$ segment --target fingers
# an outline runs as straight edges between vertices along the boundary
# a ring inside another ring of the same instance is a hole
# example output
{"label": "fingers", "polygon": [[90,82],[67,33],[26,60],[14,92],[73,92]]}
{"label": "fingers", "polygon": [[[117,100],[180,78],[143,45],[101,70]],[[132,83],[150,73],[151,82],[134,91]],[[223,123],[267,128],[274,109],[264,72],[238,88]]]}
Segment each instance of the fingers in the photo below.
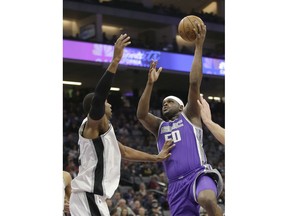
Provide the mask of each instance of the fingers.
{"label": "fingers", "polygon": [[156,68],[158,61],[156,61],[152,60],[150,64],[150,69],[156,69]]}
{"label": "fingers", "polygon": [[164,158],[167,159],[173,154],[170,153]]}
{"label": "fingers", "polygon": [[209,104],[202,96],[201,101],[202,106],[208,106],[209,108]]}
{"label": "fingers", "polygon": [[167,145],[168,146],[172,144],[173,142],[173,140],[166,140],[164,145]]}
{"label": "fingers", "polygon": [[206,25],[204,23],[200,24],[199,22],[195,20],[194,22],[196,27],[194,28],[193,29],[197,36],[197,38],[200,38],[201,36],[205,37],[206,33]]}
{"label": "fingers", "polygon": [[126,46],[132,43],[128,40],[130,40],[130,36],[129,36],[125,33],[126,34],[121,34],[115,43],[115,46],[120,46],[118,45],[122,46]]}
{"label": "fingers", "polygon": [[157,73],[160,73],[162,71],[162,67],[160,67],[157,71]]}
{"label": "fingers", "polygon": [[197,101],[197,102],[200,108],[203,106],[201,102],[198,100]]}
{"label": "fingers", "polygon": [[[165,147],[169,150],[173,148],[173,146],[174,148],[176,144],[173,143],[173,140],[167,140],[166,142],[165,140],[164,147]],[[172,146],[172,144],[173,144],[173,145]]]}
{"label": "fingers", "polygon": [[150,66],[149,71],[150,71],[154,69],[155,69],[156,65],[154,64],[158,64],[154,62],[156,61],[152,60],[150,63]]}

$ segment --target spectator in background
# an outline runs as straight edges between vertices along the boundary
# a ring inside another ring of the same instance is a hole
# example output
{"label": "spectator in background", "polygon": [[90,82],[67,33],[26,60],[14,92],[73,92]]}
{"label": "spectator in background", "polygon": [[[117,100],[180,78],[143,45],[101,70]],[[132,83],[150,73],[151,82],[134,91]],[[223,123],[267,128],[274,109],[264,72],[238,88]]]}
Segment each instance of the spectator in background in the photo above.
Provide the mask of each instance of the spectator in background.
{"label": "spectator in background", "polygon": [[142,206],[140,201],[139,200],[135,200],[133,206],[132,211],[133,209],[133,211],[136,215],[139,214],[139,210]]}
{"label": "spectator in background", "polygon": [[164,214],[162,209],[160,205],[159,205],[157,200],[155,198],[152,202],[152,207],[149,213],[147,214],[150,216],[163,216]]}
{"label": "spectator in background", "polygon": [[[120,199],[118,204],[117,207],[117,211],[119,215],[122,215],[122,211],[123,212],[123,215],[127,215],[131,215],[135,216],[135,214],[130,207],[127,206],[126,201],[125,199]],[[128,212],[125,214],[124,214],[125,210]],[[124,212],[123,211],[124,210]]]}
{"label": "spectator in background", "polygon": [[117,206],[120,200],[121,199],[122,199],[121,193],[119,191],[115,191],[115,192],[111,199],[113,204],[113,206]]}
{"label": "spectator in background", "polygon": [[115,207],[113,204],[112,199],[106,199],[106,201],[109,211],[111,212]]}
{"label": "spectator in background", "polygon": [[140,207],[139,210],[139,214],[138,212],[137,216],[147,216],[147,211],[144,207]]}
{"label": "spectator in background", "polygon": [[118,208],[115,208],[110,211],[110,216],[119,216],[117,209]]}
{"label": "spectator in background", "polygon": [[146,196],[147,192],[145,183],[143,182],[142,181],[139,185],[139,191],[137,192],[141,193],[142,196]]}

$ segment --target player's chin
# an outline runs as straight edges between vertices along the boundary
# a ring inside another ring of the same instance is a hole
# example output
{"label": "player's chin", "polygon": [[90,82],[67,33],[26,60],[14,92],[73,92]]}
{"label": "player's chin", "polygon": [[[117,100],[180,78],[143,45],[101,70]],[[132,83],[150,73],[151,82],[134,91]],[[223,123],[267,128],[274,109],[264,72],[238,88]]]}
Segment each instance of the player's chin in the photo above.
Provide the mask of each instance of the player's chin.
{"label": "player's chin", "polygon": [[162,114],[164,115],[170,112],[169,111],[168,109],[164,109],[166,110],[162,110]]}
{"label": "player's chin", "polygon": [[112,112],[110,112],[106,114],[107,118],[110,119],[112,118]]}
{"label": "player's chin", "polygon": [[168,111],[164,112],[164,110],[162,113],[165,118],[169,118],[169,112]]}

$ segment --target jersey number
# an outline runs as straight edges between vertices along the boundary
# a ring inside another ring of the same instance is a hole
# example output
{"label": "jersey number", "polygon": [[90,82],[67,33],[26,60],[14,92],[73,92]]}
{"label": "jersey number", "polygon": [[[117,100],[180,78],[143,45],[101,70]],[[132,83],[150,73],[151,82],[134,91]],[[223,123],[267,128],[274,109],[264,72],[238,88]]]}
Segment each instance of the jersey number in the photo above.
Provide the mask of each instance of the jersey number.
{"label": "jersey number", "polygon": [[181,138],[180,131],[178,130],[174,131],[173,130],[171,134],[165,134],[165,141],[170,140],[172,137],[173,142],[175,143],[181,141]]}

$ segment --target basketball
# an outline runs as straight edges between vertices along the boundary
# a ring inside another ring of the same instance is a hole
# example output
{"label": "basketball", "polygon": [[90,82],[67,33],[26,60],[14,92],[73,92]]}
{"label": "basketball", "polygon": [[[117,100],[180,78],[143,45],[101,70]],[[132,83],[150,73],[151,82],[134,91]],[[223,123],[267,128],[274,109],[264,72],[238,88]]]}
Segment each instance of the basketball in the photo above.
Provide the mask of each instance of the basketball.
{"label": "basketball", "polygon": [[194,31],[194,27],[198,32],[198,29],[196,25],[195,26],[195,21],[198,21],[198,23],[203,24],[205,23],[199,17],[192,15],[190,15],[185,17],[179,22],[178,27],[178,32],[182,39],[189,42],[193,42],[196,38],[196,33],[199,33]]}

